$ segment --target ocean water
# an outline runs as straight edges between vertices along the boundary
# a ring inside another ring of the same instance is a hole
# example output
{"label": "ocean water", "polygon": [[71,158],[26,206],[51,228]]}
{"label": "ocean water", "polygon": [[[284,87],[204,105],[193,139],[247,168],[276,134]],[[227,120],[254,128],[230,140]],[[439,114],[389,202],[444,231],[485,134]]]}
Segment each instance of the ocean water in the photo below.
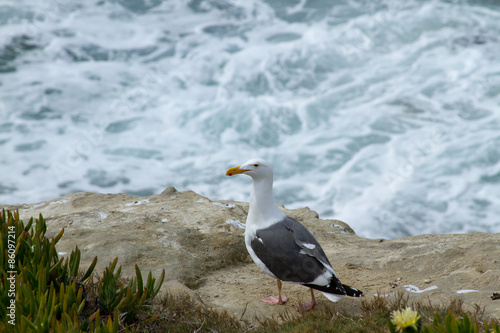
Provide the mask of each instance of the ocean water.
{"label": "ocean water", "polygon": [[248,201],[250,177],[224,177],[225,170],[254,157],[266,158],[275,168],[275,199],[289,208],[308,206],[325,218],[337,218],[348,222],[360,236],[390,238],[428,233],[500,232],[500,6],[491,1],[238,0],[90,0],[78,2],[66,0],[1,0],[0,5],[0,204],[33,203],[78,191],[109,193],[124,192],[139,196],[158,194],[167,186],[194,191],[215,200],[227,199]]}

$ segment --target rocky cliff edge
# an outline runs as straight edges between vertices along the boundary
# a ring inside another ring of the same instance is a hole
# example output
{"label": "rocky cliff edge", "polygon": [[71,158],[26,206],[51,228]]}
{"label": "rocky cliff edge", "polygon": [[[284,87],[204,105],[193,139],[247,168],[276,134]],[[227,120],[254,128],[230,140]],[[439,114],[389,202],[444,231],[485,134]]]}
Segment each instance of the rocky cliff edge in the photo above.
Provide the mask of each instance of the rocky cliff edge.
{"label": "rocky cliff edge", "polygon": [[[275,280],[263,273],[251,260],[245,248],[243,234],[248,204],[234,201],[214,201],[190,191],[180,192],[170,186],[161,194],[148,197],[134,197],[124,194],[73,193],[60,198],[35,204],[0,207],[10,209],[19,209],[21,218],[26,220],[41,213],[47,220],[49,238],[55,236],[63,227],[66,231],[57,248],[61,256],[68,255],[77,244],[82,252],[82,268],[87,267],[95,256],[99,258],[96,272],[100,272],[117,256],[125,277],[134,275],[134,265],[138,264],[143,272],[152,271],[157,277],[165,268],[167,280],[163,288],[172,292],[185,292],[202,302],[245,318],[268,317],[309,298],[308,288],[291,284],[284,284],[283,293],[291,298],[287,306],[275,306],[262,303],[258,300],[277,293]],[[484,307],[486,316],[500,318],[500,300],[492,300],[491,295],[500,292],[500,234],[477,233],[442,235],[423,235],[389,240],[360,238],[344,221],[319,219],[317,213],[307,208],[290,210],[280,207],[284,213],[302,222],[315,236],[324,249],[341,281],[364,291],[367,298],[376,295],[391,297],[398,292],[405,292],[410,300],[427,300],[434,304],[448,304],[453,299],[462,300],[466,308]],[[335,304],[337,310],[358,311],[360,299],[345,298]],[[317,292],[319,302],[334,305]]]}

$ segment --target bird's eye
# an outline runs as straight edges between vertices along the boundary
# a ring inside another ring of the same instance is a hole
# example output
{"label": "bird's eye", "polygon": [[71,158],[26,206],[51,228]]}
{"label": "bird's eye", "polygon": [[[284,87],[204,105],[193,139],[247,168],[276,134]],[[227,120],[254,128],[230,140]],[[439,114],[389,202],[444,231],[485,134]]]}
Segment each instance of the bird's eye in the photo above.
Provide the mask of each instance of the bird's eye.
{"label": "bird's eye", "polygon": [[260,165],[258,164],[254,164],[254,167],[258,167]]}

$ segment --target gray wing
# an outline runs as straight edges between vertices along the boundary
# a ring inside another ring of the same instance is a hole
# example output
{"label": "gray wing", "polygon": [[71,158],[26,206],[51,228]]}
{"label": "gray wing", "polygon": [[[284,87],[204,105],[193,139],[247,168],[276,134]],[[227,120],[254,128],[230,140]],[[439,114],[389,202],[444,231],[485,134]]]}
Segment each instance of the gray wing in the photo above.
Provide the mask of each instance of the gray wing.
{"label": "gray wing", "polygon": [[333,270],[324,252],[319,244],[306,228],[301,224],[295,220],[286,216],[283,220],[265,229],[257,230],[255,239],[251,240],[251,246],[256,255],[277,278],[284,281],[304,283],[310,283],[327,271],[331,271],[334,275]]}
{"label": "gray wing", "polygon": [[325,267],[330,268],[333,274],[333,269],[325,253],[318,242],[310,232],[300,223],[294,219],[290,217],[286,216],[284,221],[285,225],[290,231],[293,235],[296,243],[301,249],[305,253],[310,256],[315,258],[325,265]]}

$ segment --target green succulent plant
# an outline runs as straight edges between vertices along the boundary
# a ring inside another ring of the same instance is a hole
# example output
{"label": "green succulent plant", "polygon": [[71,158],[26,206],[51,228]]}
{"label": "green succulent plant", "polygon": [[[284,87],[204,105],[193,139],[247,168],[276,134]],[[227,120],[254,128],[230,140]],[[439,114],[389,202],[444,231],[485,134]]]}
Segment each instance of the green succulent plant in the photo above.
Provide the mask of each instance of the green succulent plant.
{"label": "green succulent plant", "polygon": [[[77,245],[68,257],[59,257],[55,246],[64,234],[64,228],[52,239],[46,238],[47,223],[41,214],[38,219],[31,218],[26,225],[19,217],[19,213],[3,210],[0,214],[0,247],[1,251],[0,256],[0,301],[9,307],[0,306],[0,331],[19,332],[35,331],[40,332],[117,332],[120,317],[125,324],[132,323],[138,310],[157,295],[166,275],[164,269],[158,281],[149,273],[145,286],[139,268],[136,264],[136,277],[131,279],[125,285],[120,277],[121,266],[115,271],[118,257],[105,269],[103,275],[98,282],[98,306],[89,317],[82,316],[85,308],[89,306],[86,302],[85,284],[94,278],[93,272],[97,263],[96,256],[84,274],[79,273],[81,253]],[[101,320],[101,312],[107,316],[107,320]]]}

